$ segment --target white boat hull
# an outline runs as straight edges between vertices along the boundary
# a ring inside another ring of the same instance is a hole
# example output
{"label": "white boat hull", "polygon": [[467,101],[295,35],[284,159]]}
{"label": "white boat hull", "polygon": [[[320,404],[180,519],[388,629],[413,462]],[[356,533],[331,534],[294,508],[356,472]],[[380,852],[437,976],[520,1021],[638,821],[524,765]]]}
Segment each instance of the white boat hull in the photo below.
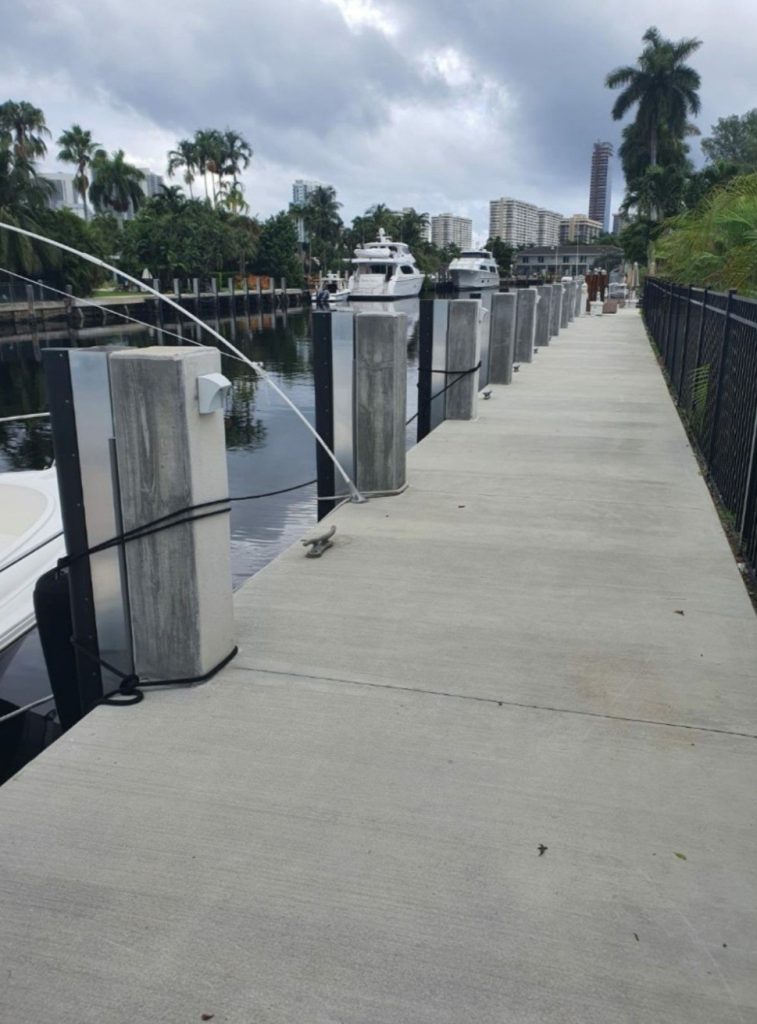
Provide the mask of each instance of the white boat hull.
{"label": "white boat hull", "polygon": [[358,300],[388,300],[405,297],[411,297],[419,295],[423,285],[424,278],[423,274],[395,274],[388,282],[383,275],[375,274],[361,274],[353,276],[350,280],[351,287],[350,298]]}
{"label": "white boat hull", "polygon": [[65,544],[61,532],[62,528],[56,470],[43,470],[0,474],[0,596],[0,652],[34,626],[33,591],[38,578],[54,566],[65,553]]}
{"label": "white boat hull", "polygon": [[489,288],[495,288],[499,286],[499,274],[489,271],[484,271],[473,269],[456,269],[450,268],[450,276],[454,287],[458,290],[475,290]]}
{"label": "white boat hull", "polygon": [[[349,287],[345,289],[341,289],[335,292],[329,292],[329,304],[345,301],[350,297],[350,292]],[[317,298],[316,292],[311,295],[312,302],[315,303]]]}

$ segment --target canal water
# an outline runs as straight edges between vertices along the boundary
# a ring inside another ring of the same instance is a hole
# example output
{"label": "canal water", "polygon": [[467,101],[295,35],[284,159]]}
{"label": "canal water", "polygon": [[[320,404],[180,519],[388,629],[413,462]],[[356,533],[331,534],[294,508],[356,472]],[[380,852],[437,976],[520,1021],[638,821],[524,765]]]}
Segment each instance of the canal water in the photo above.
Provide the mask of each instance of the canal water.
{"label": "canal water", "polygon": [[[243,495],[286,488],[316,478],[315,445],[311,434],[273,390],[241,362],[223,357],[222,370],[233,384],[225,415],[226,447],[230,495]],[[311,313],[298,311],[209,323],[252,359],[263,363],[268,373],[313,424],[314,402]],[[230,522],[233,584],[236,589],[316,524],[316,488],[311,486],[265,499],[233,503]],[[47,406],[41,353],[44,348],[114,344],[141,346],[161,343],[157,330],[131,325],[51,336],[39,335],[35,341],[0,340],[0,418],[46,410]],[[0,655],[0,700],[20,707],[50,692],[38,638],[35,630]],[[53,462],[50,422],[40,419],[0,424],[0,473],[43,468]],[[385,306],[408,315],[408,418],[417,410],[417,337],[419,306],[418,298],[400,300]],[[47,708],[43,706],[28,726],[35,726],[33,743],[42,746],[58,733],[54,718],[37,728]],[[186,342],[201,340],[205,344],[214,345],[211,335],[185,322],[180,329]],[[377,311],[383,304],[352,304],[342,308]],[[408,447],[415,441],[415,424],[408,428]],[[164,344],[180,344],[176,338],[163,336]],[[4,775],[0,756],[0,783]]]}

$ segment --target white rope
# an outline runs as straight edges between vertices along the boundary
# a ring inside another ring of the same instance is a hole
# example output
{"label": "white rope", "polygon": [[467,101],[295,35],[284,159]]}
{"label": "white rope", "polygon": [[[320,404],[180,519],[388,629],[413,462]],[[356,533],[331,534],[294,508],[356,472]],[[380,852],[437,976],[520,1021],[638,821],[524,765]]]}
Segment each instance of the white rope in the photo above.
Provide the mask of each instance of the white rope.
{"label": "white rope", "polygon": [[0,724],[10,720],[23,714],[27,711],[32,709],[40,705],[55,700],[54,696],[52,694],[16,709],[12,712],[0,717]]}
{"label": "white rope", "polygon": [[354,502],[361,502],[365,500],[332,451],[300,410],[278,386],[259,363],[249,359],[221,334],[213,329],[200,318],[166,295],[99,258],[57,241],[19,227],[0,221],[0,227],[15,233],[53,246],[77,256],[126,280],[148,293],[153,295],[195,322],[246,363],[270,385],[301,421],[327,455],[347,485]]}
{"label": "white rope", "polygon": [[39,412],[39,413],[19,415],[14,415],[0,418],[0,423],[3,423],[24,420],[29,420],[37,418],[47,417],[51,414],[48,412]]}

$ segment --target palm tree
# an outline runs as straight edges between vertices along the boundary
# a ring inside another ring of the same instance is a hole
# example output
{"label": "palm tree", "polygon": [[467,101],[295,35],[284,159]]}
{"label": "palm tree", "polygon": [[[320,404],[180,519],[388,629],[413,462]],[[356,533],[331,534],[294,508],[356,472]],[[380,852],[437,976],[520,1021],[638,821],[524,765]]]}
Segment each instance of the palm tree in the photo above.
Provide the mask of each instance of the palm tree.
{"label": "palm tree", "polygon": [[342,221],[338,211],[342,204],[337,201],[335,189],[331,186],[323,186],[319,185],[310,192],[302,210],[302,220],[310,242],[311,255],[315,252],[320,257],[322,266],[326,267],[329,261],[329,255],[333,255],[333,251],[340,239],[342,227]]}
{"label": "palm tree", "polygon": [[249,165],[253,154],[253,150],[247,141],[240,134],[233,130],[227,129],[222,136],[221,165],[221,174],[231,175],[234,188],[238,187],[238,177],[241,170],[245,170]]}
{"label": "palm tree", "polygon": [[416,248],[426,239],[429,217],[428,213],[419,213],[413,207],[403,213],[400,220],[400,240],[409,245],[411,249]]}
{"label": "palm tree", "polygon": [[184,168],[183,180],[189,189],[190,198],[194,198],[192,189],[192,185],[195,179],[195,174],[200,168],[200,162],[196,142],[189,139],[182,139],[177,143],[176,148],[168,152],[168,176],[172,178],[176,170]]}
{"label": "palm tree", "polygon": [[606,77],[606,86],[612,89],[623,88],[612,109],[612,117],[620,121],[632,107],[637,106],[636,123],[649,141],[650,165],[658,164],[658,140],[662,125],[675,137],[680,138],[685,134],[688,114],[697,115],[701,106],[698,94],[700,75],[684,61],[701,46],[701,41],[695,38],[686,38],[675,42],[664,39],[656,28],[650,27],[642,38],[646,44],[635,66],[622,66],[613,71]]}
{"label": "palm tree", "polygon": [[44,136],[50,136],[42,110],[25,101],[14,101],[10,100],[0,105],[0,143],[14,146],[15,157],[29,160],[44,156],[47,150]]}
{"label": "palm tree", "polygon": [[240,183],[231,181],[220,183],[217,195],[217,203],[218,207],[235,214],[247,214],[249,211],[249,204],[245,201],[244,191]]}
{"label": "palm tree", "polygon": [[[197,130],[193,140],[196,148],[198,169],[203,173],[206,200],[210,200],[207,174],[222,176],[223,155],[223,134],[215,129]],[[213,203],[215,206],[216,190],[213,186]]]}
{"label": "palm tree", "polygon": [[140,183],[144,180],[144,173],[124,160],[124,150],[118,150],[109,157],[105,151],[101,149],[95,153],[92,163],[93,179],[89,192],[90,198],[96,210],[110,209],[122,217],[131,207],[136,213],[145,195]]}
{"label": "palm tree", "polygon": [[160,214],[170,214],[174,215],[182,213],[187,207],[190,202],[183,191],[179,186],[169,186],[161,185],[157,194],[153,196],[150,201],[150,208]]}
{"label": "palm tree", "polygon": [[77,168],[73,183],[75,189],[82,197],[85,220],[88,220],[87,193],[90,183],[86,173],[100,144],[93,141],[91,131],[83,130],[78,124],[74,124],[71,128],[63,132],[56,142],[59,147],[58,159],[63,162],[75,164]]}
{"label": "palm tree", "polygon": [[[0,221],[38,233],[44,234],[39,219],[44,216],[51,190],[50,184],[37,177],[32,161],[25,157],[16,155],[14,148],[5,141],[0,144]],[[44,265],[54,265],[58,257],[58,251],[48,246],[12,232],[0,231],[0,265],[26,274],[39,272]]]}

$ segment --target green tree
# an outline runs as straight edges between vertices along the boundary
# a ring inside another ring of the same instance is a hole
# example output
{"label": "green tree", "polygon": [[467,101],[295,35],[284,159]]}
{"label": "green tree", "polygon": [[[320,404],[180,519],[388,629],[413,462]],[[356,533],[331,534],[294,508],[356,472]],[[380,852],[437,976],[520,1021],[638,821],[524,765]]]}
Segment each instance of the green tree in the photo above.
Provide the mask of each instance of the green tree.
{"label": "green tree", "polygon": [[119,258],[123,242],[123,229],[121,223],[113,213],[107,212],[97,212],[88,224],[90,243],[94,254],[111,263]]}
{"label": "green tree", "polygon": [[513,247],[509,245],[500,238],[496,237],[488,240],[485,247],[492,255],[499,268],[500,272],[503,276],[511,276],[513,258],[515,251]]}
{"label": "green tree", "polygon": [[711,136],[702,140],[702,150],[712,163],[722,162],[735,165],[742,173],[757,171],[757,107],[742,115],[733,115],[719,119],[711,129]]}
{"label": "green tree", "polygon": [[402,212],[399,222],[399,239],[405,243],[414,251],[425,241],[429,222],[429,215],[425,212],[417,212],[414,207]]}
{"label": "green tree", "polygon": [[192,276],[205,277],[217,272],[243,270],[255,254],[255,235],[253,222],[214,209],[205,201],[184,199],[179,212],[174,208],[172,200],[164,196],[158,196],[146,201],[132,220],[126,222],[123,227],[121,266],[138,277],[146,265],[165,285],[175,277]]}
{"label": "green tree", "polygon": [[[54,259],[47,259],[44,269],[44,281],[56,288],[62,290],[70,284],[75,295],[88,296],[94,287],[107,276],[103,270],[77,256],[49,247],[56,254]],[[90,234],[88,223],[71,210],[46,210],[40,215],[39,222],[41,230],[44,235],[84,252],[90,252],[98,256]]]}
{"label": "green tree", "polygon": [[667,222],[655,246],[655,253],[661,274],[679,282],[712,287],[719,290],[735,289],[746,294],[757,295],[757,174],[734,178],[729,184],[712,190],[697,208]]}
{"label": "green tree", "polygon": [[243,191],[238,179],[241,172],[249,166],[253,153],[251,146],[243,136],[234,130],[228,128],[222,133],[221,140],[220,166],[219,175],[231,175],[233,188],[228,191]]}
{"label": "green tree", "polygon": [[684,62],[701,46],[701,41],[694,38],[682,39],[676,42],[664,39],[656,28],[652,27],[642,36],[645,46],[635,66],[630,65],[617,68],[606,77],[606,86],[611,89],[622,89],[613,106],[612,115],[615,120],[621,120],[633,107],[637,108],[636,125],[649,141],[649,164],[658,164],[658,145],[662,125],[675,138],[682,138],[685,132],[689,114],[696,115],[700,108],[699,90],[700,74]]}
{"label": "green tree", "polygon": [[81,197],[83,202],[85,220],[89,219],[87,200],[87,194],[90,184],[87,172],[99,147],[99,143],[94,142],[90,131],[82,129],[78,124],[74,124],[71,128],[63,132],[56,142],[59,147],[58,160],[76,165],[76,172],[74,178],[74,187]]}
{"label": "green tree", "polygon": [[297,250],[297,236],[291,216],[285,210],[279,213],[267,219],[262,226],[255,265],[258,272],[278,279],[285,276],[287,283],[298,287],[303,281],[302,267]]}
{"label": "green tree", "polygon": [[212,187],[212,199],[208,184],[208,175],[215,176],[221,175],[223,163],[223,149],[224,145],[222,132],[214,129],[205,129],[196,131],[193,139],[197,160],[197,166],[203,175],[206,200],[215,204],[216,190],[214,183]]}
{"label": "green tree", "polygon": [[183,169],[183,179],[189,190],[190,199],[194,197],[192,187],[196,173],[200,170],[201,164],[196,142],[189,139],[182,139],[177,142],[176,148],[168,153],[167,173],[169,177],[173,177],[177,170]]}
{"label": "green tree", "polygon": [[618,241],[623,251],[625,259],[631,263],[636,262],[642,265],[647,265],[649,252],[652,243],[659,233],[662,227],[660,223],[645,219],[639,218],[626,226],[620,233]]}
{"label": "green tree", "polygon": [[0,105],[0,144],[12,146],[16,159],[30,161],[45,155],[47,148],[44,138],[50,136],[42,110],[25,101],[15,101],[9,100]]}
{"label": "green tree", "polygon": [[92,162],[93,181],[90,187],[89,195],[95,209],[99,211],[109,209],[122,216],[131,208],[136,212],[144,199],[144,194],[141,183],[144,179],[144,173],[126,161],[123,150],[118,150],[110,156],[101,149],[96,152]]}
{"label": "green tree", "polygon": [[[51,192],[49,184],[37,176],[33,161],[25,156],[19,155],[12,138],[4,137],[0,138],[0,219],[4,222],[35,233],[42,233],[41,217],[47,206]],[[42,268],[56,259],[51,247],[10,231],[0,231],[0,264],[10,270],[25,274],[38,273]]]}

